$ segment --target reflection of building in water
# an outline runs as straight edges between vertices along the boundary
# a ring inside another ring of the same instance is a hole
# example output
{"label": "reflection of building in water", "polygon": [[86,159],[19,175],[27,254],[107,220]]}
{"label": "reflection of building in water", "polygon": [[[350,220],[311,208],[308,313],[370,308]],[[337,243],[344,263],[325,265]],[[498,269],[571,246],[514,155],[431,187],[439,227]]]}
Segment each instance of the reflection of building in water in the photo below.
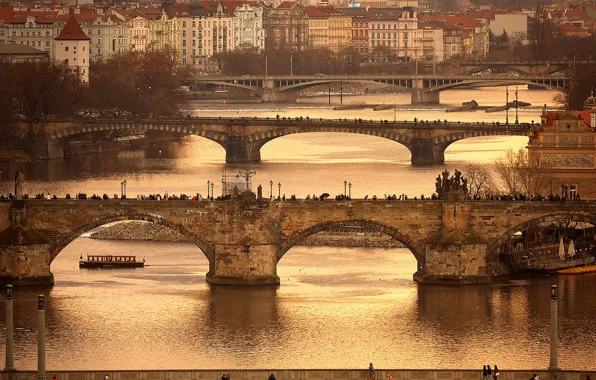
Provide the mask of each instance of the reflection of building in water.
{"label": "reflection of building in water", "polygon": [[596,111],[592,108],[596,103],[596,99],[592,96],[585,101],[585,110],[580,112],[565,111],[543,112],[542,117],[542,124],[534,129],[534,136],[528,147],[531,166],[548,176],[548,185],[544,186],[543,195],[558,194],[564,195],[568,198],[574,198],[578,195],[583,198],[596,198],[596,165],[595,161],[596,151],[595,139],[596,133]]}

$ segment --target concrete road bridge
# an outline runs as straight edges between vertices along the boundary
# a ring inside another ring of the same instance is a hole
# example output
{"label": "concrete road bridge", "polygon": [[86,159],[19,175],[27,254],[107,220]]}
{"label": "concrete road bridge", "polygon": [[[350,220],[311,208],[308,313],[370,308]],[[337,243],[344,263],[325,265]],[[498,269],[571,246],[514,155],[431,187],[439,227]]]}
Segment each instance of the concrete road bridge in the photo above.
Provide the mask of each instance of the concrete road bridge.
{"label": "concrete road bridge", "polygon": [[516,62],[487,62],[480,61],[476,62],[458,62],[453,64],[460,67],[462,74],[471,74],[480,72],[491,69],[500,69],[506,71],[513,71],[523,75],[549,75],[561,73],[568,70],[579,67],[585,67],[593,65],[591,61],[524,61]]}
{"label": "concrete road bridge", "polygon": [[452,143],[467,138],[483,136],[527,136],[532,128],[530,124],[507,125],[476,123],[446,122],[420,122],[408,121],[396,122],[364,120],[311,119],[237,118],[165,118],[159,119],[58,119],[39,121],[18,121],[16,128],[23,137],[32,142],[29,147],[30,154],[37,159],[63,158],[65,149],[69,141],[83,135],[108,133],[123,130],[136,133],[143,133],[147,131],[158,131],[175,133],[179,135],[195,135],[204,137],[217,143],[225,149],[227,163],[258,162],[261,158],[260,149],[268,142],[280,137],[300,133],[332,132],[341,133],[351,133],[375,136],[391,140],[406,146],[411,152],[411,162],[415,165],[426,165],[444,162],[444,151]]}
{"label": "concrete road bridge", "polygon": [[472,75],[466,74],[446,75],[353,75],[316,75],[258,76],[198,76],[193,80],[198,83],[221,85],[249,90],[259,94],[264,102],[288,102],[295,101],[299,90],[317,85],[336,83],[380,83],[390,85],[411,92],[411,104],[439,104],[439,95],[441,91],[473,85],[479,87],[526,85],[531,85],[547,89],[562,90],[567,87],[569,79],[547,75],[520,75],[516,74],[494,75]]}
{"label": "concrete road bridge", "polygon": [[357,225],[389,235],[407,246],[417,261],[417,270],[413,277],[418,282],[460,284],[489,283],[494,275],[506,274],[508,270],[498,248],[516,232],[536,223],[567,219],[596,224],[596,201],[569,201],[565,202],[543,201],[443,201],[435,200],[377,201],[352,200],[342,201],[268,201],[247,192],[229,201],[72,200],[28,200],[0,201],[0,281],[21,285],[45,285],[54,283],[50,269],[51,263],[67,245],[84,233],[104,224],[124,220],[141,220],[164,225],[182,234],[199,247],[209,261],[208,283],[217,284],[251,285],[278,284],[277,265],[291,248],[317,232],[348,225]]}

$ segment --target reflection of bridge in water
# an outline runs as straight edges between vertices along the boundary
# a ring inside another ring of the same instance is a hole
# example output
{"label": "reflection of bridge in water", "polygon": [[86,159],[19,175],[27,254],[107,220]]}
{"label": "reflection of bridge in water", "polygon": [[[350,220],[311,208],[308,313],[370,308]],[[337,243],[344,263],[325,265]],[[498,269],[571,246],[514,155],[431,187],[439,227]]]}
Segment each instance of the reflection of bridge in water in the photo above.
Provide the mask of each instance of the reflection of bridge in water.
{"label": "reflection of bridge in water", "polygon": [[430,75],[311,75],[263,76],[199,76],[194,79],[195,83],[202,83],[228,86],[248,90],[258,94],[264,102],[295,101],[298,92],[302,89],[314,86],[335,83],[387,84],[411,93],[411,104],[439,104],[439,95],[441,91],[468,86],[485,87],[521,85],[530,85],[547,89],[562,90],[568,86],[569,79],[550,75],[530,75],[526,74],[484,75],[456,74],[452,75],[438,74]]}
{"label": "reflection of bridge in water", "polygon": [[261,159],[260,148],[268,142],[283,136],[300,133],[332,132],[337,133],[351,133],[375,136],[391,140],[406,146],[410,151],[412,164],[419,165],[440,163],[444,161],[444,151],[450,144],[463,139],[482,136],[527,136],[533,126],[527,123],[508,125],[477,123],[445,122],[398,122],[357,120],[303,119],[237,118],[161,118],[153,119],[62,119],[39,121],[19,121],[17,127],[21,135],[37,143],[30,146],[32,157],[43,159],[63,157],[65,148],[69,141],[79,136],[92,134],[107,136],[114,131],[128,131],[132,133],[142,133],[146,131],[157,131],[181,135],[197,135],[216,142],[226,150],[226,162],[256,162]]}

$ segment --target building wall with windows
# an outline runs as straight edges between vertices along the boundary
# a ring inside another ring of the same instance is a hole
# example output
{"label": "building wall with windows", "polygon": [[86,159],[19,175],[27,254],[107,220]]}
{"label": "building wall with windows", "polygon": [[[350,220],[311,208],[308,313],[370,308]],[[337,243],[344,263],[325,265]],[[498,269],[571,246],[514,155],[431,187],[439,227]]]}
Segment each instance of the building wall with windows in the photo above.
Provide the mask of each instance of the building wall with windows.
{"label": "building wall with windows", "polygon": [[14,11],[9,7],[1,7],[0,12],[0,42],[23,44],[46,52],[53,58],[54,42],[54,38],[57,34],[54,27],[54,22],[58,16],[58,12],[32,11]]}
{"label": "building wall with windows", "polygon": [[416,11],[411,10],[402,10],[397,13],[389,12],[384,12],[370,17],[369,24],[369,51],[371,52],[376,48],[380,47],[389,49],[391,53],[401,58],[412,59],[421,59],[423,55],[422,37],[422,33],[418,28],[418,23]]}
{"label": "building wall with windows", "polygon": [[238,7],[234,10],[233,23],[233,45],[235,49],[241,47],[255,47],[259,49],[265,49],[265,32],[263,26],[263,6],[244,4],[242,6]]}
{"label": "building wall with windows", "polygon": [[265,31],[265,45],[267,49],[277,49],[281,48],[291,50],[306,50],[309,46],[309,28],[308,19],[305,15],[304,9],[297,2],[281,2],[277,8],[267,7],[264,10],[264,15],[263,24]]}
{"label": "building wall with windows", "polygon": [[149,20],[149,39],[147,48],[159,50],[165,50],[170,49],[176,52],[180,45],[181,37],[181,30],[179,17],[171,17],[163,10],[161,14],[156,20]]}

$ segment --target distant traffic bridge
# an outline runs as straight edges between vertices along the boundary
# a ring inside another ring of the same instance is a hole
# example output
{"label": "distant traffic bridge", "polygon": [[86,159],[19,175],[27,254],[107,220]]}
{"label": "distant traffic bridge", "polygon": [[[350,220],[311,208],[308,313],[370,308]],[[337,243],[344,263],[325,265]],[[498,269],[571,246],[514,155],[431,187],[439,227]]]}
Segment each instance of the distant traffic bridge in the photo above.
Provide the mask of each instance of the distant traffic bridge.
{"label": "distant traffic bridge", "polygon": [[574,68],[590,66],[592,65],[592,61],[541,61],[497,62],[488,62],[478,61],[476,62],[460,62],[455,64],[462,68],[461,72],[464,74],[472,74],[496,68],[509,71],[514,71],[523,75],[555,75]]}
{"label": "distant traffic bridge", "polygon": [[162,118],[157,119],[56,119],[40,121],[19,121],[16,127],[22,136],[37,143],[31,145],[31,155],[38,159],[47,159],[64,157],[64,150],[70,141],[84,135],[103,134],[121,130],[138,133],[149,131],[158,131],[175,133],[179,135],[196,135],[204,137],[221,145],[226,150],[226,162],[230,163],[259,161],[261,157],[260,148],[271,140],[291,134],[325,132],[353,133],[380,137],[400,143],[410,149],[412,165],[424,165],[444,162],[444,151],[452,143],[466,138],[484,136],[528,136],[533,125],[527,123],[512,125],[495,123],[428,122],[412,121],[395,122],[354,119],[319,119],[231,118]]}
{"label": "distant traffic bridge", "polygon": [[564,90],[568,85],[569,79],[562,77],[556,77],[549,75],[521,75],[517,74],[493,75],[471,75],[467,74],[449,75],[340,75],[313,75],[259,76],[195,76],[195,82],[240,88],[252,91],[260,95],[264,102],[286,102],[295,101],[299,90],[318,85],[336,83],[382,83],[400,88],[411,93],[411,104],[439,104],[439,95],[441,91],[473,85],[475,87],[485,87],[523,85],[531,85],[547,89]]}

